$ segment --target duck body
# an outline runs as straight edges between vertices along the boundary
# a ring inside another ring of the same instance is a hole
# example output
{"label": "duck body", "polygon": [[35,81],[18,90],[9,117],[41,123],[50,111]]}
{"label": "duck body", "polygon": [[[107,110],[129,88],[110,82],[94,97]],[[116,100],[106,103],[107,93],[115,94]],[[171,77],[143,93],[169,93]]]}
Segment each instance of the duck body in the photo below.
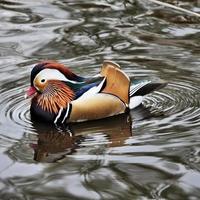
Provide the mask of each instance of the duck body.
{"label": "duck body", "polygon": [[157,89],[164,87],[166,84],[165,82],[153,83],[150,81],[134,81],[132,86],[128,76],[121,70],[119,65],[110,61],[105,61],[102,66],[100,73],[94,77],[86,78],[76,75],[63,65],[58,63],[48,61],[46,62],[40,63],[34,67],[31,73],[31,86],[27,92],[27,96],[32,96],[30,112],[31,111],[31,118],[41,121],[58,124],[63,124],[71,122],[76,122],[101,119],[127,112],[142,103],[143,96]]}

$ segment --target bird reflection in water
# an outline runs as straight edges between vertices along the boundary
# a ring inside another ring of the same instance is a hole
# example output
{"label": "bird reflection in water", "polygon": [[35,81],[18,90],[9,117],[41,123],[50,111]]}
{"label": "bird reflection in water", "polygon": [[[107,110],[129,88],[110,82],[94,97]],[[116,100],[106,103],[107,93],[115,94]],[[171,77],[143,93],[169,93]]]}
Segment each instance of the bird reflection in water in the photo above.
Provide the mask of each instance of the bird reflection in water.
{"label": "bird reflection in water", "polygon": [[82,143],[91,136],[97,134],[102,133],[108,141],[105,142],[107,147],[112,147],[119,146],[123,145],[125,140],[132,135],[131,130],[131,124],[132,122],[130,116],[126,114],[108,119],[100,120],[89,122],[78,123],[69,125],[70,126],[55,127],[43,124],[34,123],[34,127],[35,127],[38,133],[38,139],[37,144],[33,144],[29,145],[34,149],[34,160],[41,162],[55,162],[62,159],[67,155],[75,153],[76,149],[80,148],[81,143]]}
{"label": "bird reflection in water", "polygon": [[[132,123],[133,118],[137,120],[148,116],[147,111],[142,108],[138,111],[134,112],[134,116],[130,113],[117,116],[105,119],[87,122],[78,123],[70,124],[67,126],[57,127],[46,124],[39,123],[34,122],[33,125],[37,131],[38,135],[38,139],[37,144],[30,144],[30,146],[34,151],[34,160],[40,162],[57,162],[63,159],[68,155],[76,153],[78,149],[84,148],[84,144],[90,144],[90,142],[94,141],[94,145],[98,144],[98,139],[94,137],[100,134],[104,137],[103,144],[105,148],[123,146],[128,138],[132,136]],[[102,144],[102,140],[100,143]]]}

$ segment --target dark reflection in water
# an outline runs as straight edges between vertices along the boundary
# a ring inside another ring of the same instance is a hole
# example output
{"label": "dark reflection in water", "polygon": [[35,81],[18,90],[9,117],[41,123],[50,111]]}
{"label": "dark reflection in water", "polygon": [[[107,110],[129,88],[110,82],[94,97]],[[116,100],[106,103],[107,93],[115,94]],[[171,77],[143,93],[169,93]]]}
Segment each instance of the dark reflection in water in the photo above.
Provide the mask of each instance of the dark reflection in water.
{"label": "dark reflection in water", "polygon": [[[193,200],[200,199],[200,138],[199,134],[200,120],[200,46],[200,18],[152,3],[146,0],[76,0],[54,0],[20,1],[6,0],[0,2],[0,129],[0,200],[18,199],[22,200],[27,199],[33,200],[46,199],[54,200],[59,199],[93,199],[188,199]],[[74,124],[64,127],[57,127],[33,122],[30,118],[29,108],[31,103],[24,99],[24,91],[28,87],[30,71],[36,62],[48,59],[54,59],[71,67],[73,71],[84,76],[93,75],[99,72],[99,67],[104,60],[109,59],[118,62],[131,79],[148,79],[153,80],[162,79],[171,83],[166,87],[144,98],[143,107],[133,110],[130,114],[93,122]],[[178,1],[168,0],[168,2],[200,14],[199,1]]]}
{"label": "dark reflection in water", "polygon": [[[34,150],[34,160],[39,161],[55,162],[66,157],[64,155],[76,153],[76,149],[84,148],[84,144],[90,142],[95,141],[95,136],[99,135],[102,139],[102,144],[106,144],[106,148],[112,147],[123,146],[125,142],[128,138],[132,136],[132,132],[131,125],[132,121],[129,115],[123,115],[109,119],[103,120],[93,121],[89,123],[87,122],[76,124],[72,124],[66,127],[58,127],[38,124],[34,124],[34,128],[35,128],[38,134],[38,139],[37,144],[29,144]],[[103,152],[99,152],[100,154]]]}

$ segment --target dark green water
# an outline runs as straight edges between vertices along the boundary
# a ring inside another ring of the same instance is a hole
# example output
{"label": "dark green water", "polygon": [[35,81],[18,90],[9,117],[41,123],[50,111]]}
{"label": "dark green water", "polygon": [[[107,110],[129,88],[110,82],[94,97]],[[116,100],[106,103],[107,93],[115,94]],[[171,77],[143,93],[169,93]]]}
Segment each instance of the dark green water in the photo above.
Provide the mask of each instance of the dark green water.
{"label": "dark green water", "polygon": [[[0,166],[0,199],[5,200],[69,200],[96,200],[100,199],[111,200],[181,199],[200,200],[200,71],[200,19],[143,0],[139,1],[129,0],[64,0],[13,0],[11,1],[0,1]],[[24,92],[28,86],[30,72],[35,63],[45,59],[55,59],[71,67],[73,71],[84,76],[93,75],[99,72],[100,64],[106,59],[112,60],[120,64],[122,68],[131,78],[156,80],[160,79],[171,82],[167,87],[148,96],[143,103],[147,109],[140,108],[127,115],[100,121],[73,125],[68,128],[46,126],[41,124],[33,124],[30,119],[29,108],[30,104],[29,100],[24,100]],[[179,6],[195,12],[200,13],[200,1],[179,1]]]}

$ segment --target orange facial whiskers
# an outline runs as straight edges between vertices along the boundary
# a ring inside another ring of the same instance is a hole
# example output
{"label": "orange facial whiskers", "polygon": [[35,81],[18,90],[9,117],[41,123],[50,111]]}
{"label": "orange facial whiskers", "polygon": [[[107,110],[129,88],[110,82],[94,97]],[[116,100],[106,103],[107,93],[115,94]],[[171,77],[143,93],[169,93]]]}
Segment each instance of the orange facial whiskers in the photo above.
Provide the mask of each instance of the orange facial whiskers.
{"label": "orange facial whiskers", "polygon": [[54,80],[50,80],[52,81],[48,81],[47,85],[43,92],[42,93],[37,95],[37,97],[36,95],[38,107],[39,106],[45,111],[47,111],[53,113],[58,113],[61,107],[66,108],[67,104],[74,99],[75,94],[74,94],[73,90],[64,83],[60,81]]}

